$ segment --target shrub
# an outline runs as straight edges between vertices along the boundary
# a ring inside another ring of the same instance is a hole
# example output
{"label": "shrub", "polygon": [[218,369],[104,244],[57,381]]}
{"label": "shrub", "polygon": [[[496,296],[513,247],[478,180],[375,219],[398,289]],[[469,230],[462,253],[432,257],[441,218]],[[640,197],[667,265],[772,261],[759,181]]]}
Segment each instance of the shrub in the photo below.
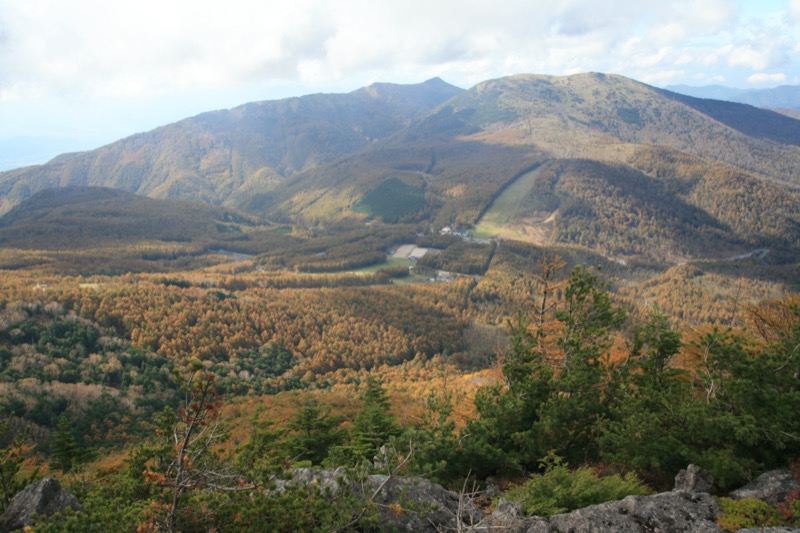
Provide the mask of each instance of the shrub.
{"label": "shrub", "polygon": [[571,471],[561,458],[550,454],[542,462],[546,473],[532,476],[525,484],[508,491],[503,495],[506,499],[517,502],[526,514],[547,517],[585,507],[591,505],[621,499],[629,495],[645,495],[653,492],[632,473],[624,475],[599,476],[590,467],[581,467]]}
{"label": "shrub", "polygon": [[784,524],[781,514],[774,508],[764,501],[753,498],[745,498],[738,500],[727,498],[719,498],[718,502],[721,512],[716,522],[727,531],[737,531],[744,528],[767,527],[778,526]]}

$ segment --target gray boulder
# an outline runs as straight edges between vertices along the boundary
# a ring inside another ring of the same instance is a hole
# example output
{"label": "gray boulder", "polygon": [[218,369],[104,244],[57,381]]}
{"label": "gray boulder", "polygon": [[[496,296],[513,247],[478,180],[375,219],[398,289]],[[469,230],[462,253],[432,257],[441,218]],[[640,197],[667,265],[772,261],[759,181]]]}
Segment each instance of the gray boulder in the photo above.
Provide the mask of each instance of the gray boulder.
{"label": "gray boulder", "polygon": [[503,501],[482,527],[472,528],[474,532],[483,531],[497,533],[682,533],[722,533],[723,529],[714,522],[720,510],[708,493],[692,493],[684,491],[673,491],[649,496],[630,496],[620,500],[591,506],[568,513],[553,516],[548,520],[538,517],[523,517],[516,504]]}
{"label": "gray boulder", "polygon": [[366,499],[371,498],[381,512],[380,529],[390,531],[427,532],[436,533],[442,531],[461,531],[471,526],[479,524],[483,518],[483,514],[469,496],[450,491],[421,477],[405,477],[378,475],[372,475],[367,478],[363,494]]}
{"label": "gray boulder", "polygon": [[21,529],[32,524],[32,515],[50,515],[70,509],[82,512],[82,507],[75,497],[62,488],[57,479],[48,477],[26,487],[12,498],[0,519],[0,531],[5,532]]}
{"label": "gray boulder", "polygon": [[790,470],[776,470],[762,474],[743,487],[733,491],[729,494],[729,498],[736,499],[753,498],[762,500],[774,506],[784,501],[793,490],[800,489],[800,480],[794,478]]}
{"label": "gray boulder", "polygon": [[530,531],[547,531],[548,523],[545,519],[538,517],[526,517],[519,504],[500,498],[490,518],[472,530],[476,532],[481,531],[488,531],[506,533],[527,533]]}
{"label": "gray boulder", "polygon": [[[723,529],[715,522],[721,511],[709,492],[714,488],[712,475],[695,465],[691,465],[677,475],[674,491],[648,496],[630,496],[621,500],[595,505],[546,519],[539,517],[526,517],[518,505],[501,498],[493,513],[476,527],[466,529],[471,532],[516,533],[669,533],[677,532],[722,533]],[[761,499],[773,505],[784,500],[791,491],[800,487],[800,481],[793,479],[789,471],[777,471],[764,474],[746,486],[732,493],[731,497],[743,498],[748,497]],[[736,533],[800,533],[800,529],[781,527],[741,529]]]}
{"label": "gray boulder", "polygon": [[315,485],[324,490],[329,490],[333,492],[337,492],[341,489],[340,482],[344,480],[346,473],[345,469],[340,467],[335,469],[307,468],[295,468],[290,471],[291,477],[288,479],[278,479],[274,481],[276,492],[282,492],[286,487],[297,486]]}
{"label": "gray boulder", "polygon": [[629,496],[621,500],[592,506],[569,513],[551,517],[548,533],[610,532],[612,531],[638,533],[642,532],[663,533],[693,532],[702,533],[720,533],[724,531],[714,522],[720,510],[712,497],[706,493],[693,493],[682,491],[675,491],[649,496]]}
{"label": "gray boulder", "polygon": [[380,475],[371,475],[358,482],[347,478],[344,469],[297,468],[292,470],[288,479],[276,480],[274,490],[279,492],[293,486],[297,487],[313,485],[334,494],[346,492],[375,505],[380,513],[380,529],[390,531],[426,532],[435,533],[442,531],[460,531],[479,523],[485,516],[469,496],[450,491],[424,478]]}
{"label": "gray boulder", "polygon": [[800,532],[800,529],[796,528],[784,527],[756,527],[754,528],[746,528],[738,530],[736,533],[796,533]]}
{"label": "gray boulder", "polygon": [[690,464],[687,468],[680,471],[675,479],[675,483],[674,490],[690,492],[703,492],[711,494],[715,494],[713,476],[708,472],[696,465]]}
{"label": "gray boulder", "polygon": [[[294,469],[289,480],[277,482],[277,491],[288,485],[315,485],[333,492],[345,491],[375,505],[380,513],[379,530],[404,532],[418,532],[463,531],[473,533],[687,533],[722,533],[722,529],[715,521],[721,511],[709,492],[714,490],[713,477],[695,464],[677,474],[674,491],[647,496],[630,496],[621,500],[595,505],[546,519],[526,516],[518,504],[500,498],[490,516],[485,515],[475,502],[486,494],[465,495],[450,491],[421,477],[371,475],[357,482],[347,479],[343,469]],[[759,498],[773,505],[784,500],[789,493],[800,486],[788,470],[766,473],[730,495],[734,498]],[[775,533],[800,532],[790,528],[766,528],[764,532]],[[750,533],[750,529],[738,533]]]}

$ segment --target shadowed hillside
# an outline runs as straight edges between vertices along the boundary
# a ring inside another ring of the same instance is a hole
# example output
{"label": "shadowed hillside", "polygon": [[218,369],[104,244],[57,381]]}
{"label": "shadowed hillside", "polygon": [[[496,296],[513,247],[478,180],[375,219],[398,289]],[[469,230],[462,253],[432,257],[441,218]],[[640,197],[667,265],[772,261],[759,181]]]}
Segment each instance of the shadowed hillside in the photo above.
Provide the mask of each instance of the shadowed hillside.
{"label": "shadowed hillside", "polygon": [[[722,165],[711,165],[685,155],[680,162],[687,167],[679,170],[677,162],[667,165],[669,154],[644,148],[630,159],[639,169],[620,164],[606,164],[585,159],[551,160],[533,172],[518,180],[494,202],[477,227],[482,236],[498,236],[523,240],[539,244],[576,244],[614,256],[647,254],[672,258],[730,256],[748,248],[764,247],[797,250],[791,236],[800,234],[800,222],[796,209],[800,199],[796,192],[783,193],[780,187]],[[658,169],[651,166],[656,160],[662,165]]]}
{"label": "shadowed hillside", "polygon": [[666,96],[673,98],[710,117],[748,136],[766,139],[785,144],[800,145],[800,134],[798,133],[797,120],[778,113],[769,116],[770,110],[759,109],[748,105],[697,98],[674,93],[665,92]]}
{"label": "shadowed hillside", "polygon": [[113,189],[93,187],[69,187],[38,192],[0,218],[0,245],[7,247],[57,250],[115,245],[132,245],[139,242],[196,243],[221,246],[240,246],[251,239],[250,234],[265,224],[257,217],[234,210],[177,200],[152,199]]}

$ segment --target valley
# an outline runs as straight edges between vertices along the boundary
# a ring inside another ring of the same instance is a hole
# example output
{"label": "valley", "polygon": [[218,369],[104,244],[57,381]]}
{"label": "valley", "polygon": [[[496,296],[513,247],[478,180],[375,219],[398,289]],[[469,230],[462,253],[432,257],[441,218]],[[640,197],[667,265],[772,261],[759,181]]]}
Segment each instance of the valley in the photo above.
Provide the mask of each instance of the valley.
{"label": "valley", "polygon": [[378,84],[350,93],[258,102],[194,117],[87,152],[62,155],[47,164],[0,173],[0,466],[3,507],[24,482],[46,473],[75,481],[88,510],[73,517],[75,530],[103,522],[125,531],[165,524],[166,502],[177,501],[182,513],[169,515],[187,530],[233,525],[246,529],[256,522],[307,523],[325,530],[371,530],[370,511],[334,501],[323,491],[264,491],[293,468],[343,467],[346,475],[421,475],[456,490],[494,477],[505,487],[519,486],[531,476],[588,466],[599,474],[626,473],[655,491],[670,486],[677,470],[694,461],[712,472],[722,493],[766,469],[786,466],[800,458],[798,374],[800,331],[800,121],[753,107],[675,95],[620,76],[590,73],[560,77],[524,75],[486,81],[464,91],[437,79],[415,85]]}

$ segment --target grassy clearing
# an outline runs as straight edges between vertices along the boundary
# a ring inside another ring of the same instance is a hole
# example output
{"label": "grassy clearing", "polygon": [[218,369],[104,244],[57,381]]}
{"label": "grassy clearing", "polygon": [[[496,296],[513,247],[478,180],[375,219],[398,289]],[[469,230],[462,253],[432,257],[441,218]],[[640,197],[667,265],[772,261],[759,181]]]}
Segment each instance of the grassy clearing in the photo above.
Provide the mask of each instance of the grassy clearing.
{"label": "grassy clearing", "polygon": [[522,176],[504,190],[493,202],[489,208],[479,221],[473,232],[473,236],[477,238],[489,238],[498,236],[513,221],[517,219],[526,209],[526,200],[535,183],[537,171],[535,170]]}
{"label": "grassy clearing", "polygon": [[398,285],[408,285],[428,282],[432,279],[430,277],[417,274],[412,274],[408,276],[403,278],[397,278],[392,280],[393,284]]}
{"label": "grassy clearing", "polygon": [[410,267],[413,263],[411,260],[403,258],[397,258],[389,257],[386,262],[374,265],[361,269],[345,272],[349,272],[361,274],[373,274],[379,270],[384,268],[402,266]]}
{"label": "grassy clearing", "polygon": [[386,223],[396,223],[401,217],[420,210],[425,206],[424,196],[421,190],[405,183],[397,178],[390,178],[368,193],[353,207],[354,211],[382,218]]}
{"label": "grassy clearing", "polygon": [[[354,273],[366,275],[372,274],[383,268],[402,266],[409,267],[415,263],[409,259],[401,258],[397,258],[389,257],[386,262],[368,267],[363,269],[352,271]],[[430,278],[429,277],[416,274],[411,274],[406,277],[393,279],[392,283],[396,285],[407,285],[419,283],[428,282]]]}

